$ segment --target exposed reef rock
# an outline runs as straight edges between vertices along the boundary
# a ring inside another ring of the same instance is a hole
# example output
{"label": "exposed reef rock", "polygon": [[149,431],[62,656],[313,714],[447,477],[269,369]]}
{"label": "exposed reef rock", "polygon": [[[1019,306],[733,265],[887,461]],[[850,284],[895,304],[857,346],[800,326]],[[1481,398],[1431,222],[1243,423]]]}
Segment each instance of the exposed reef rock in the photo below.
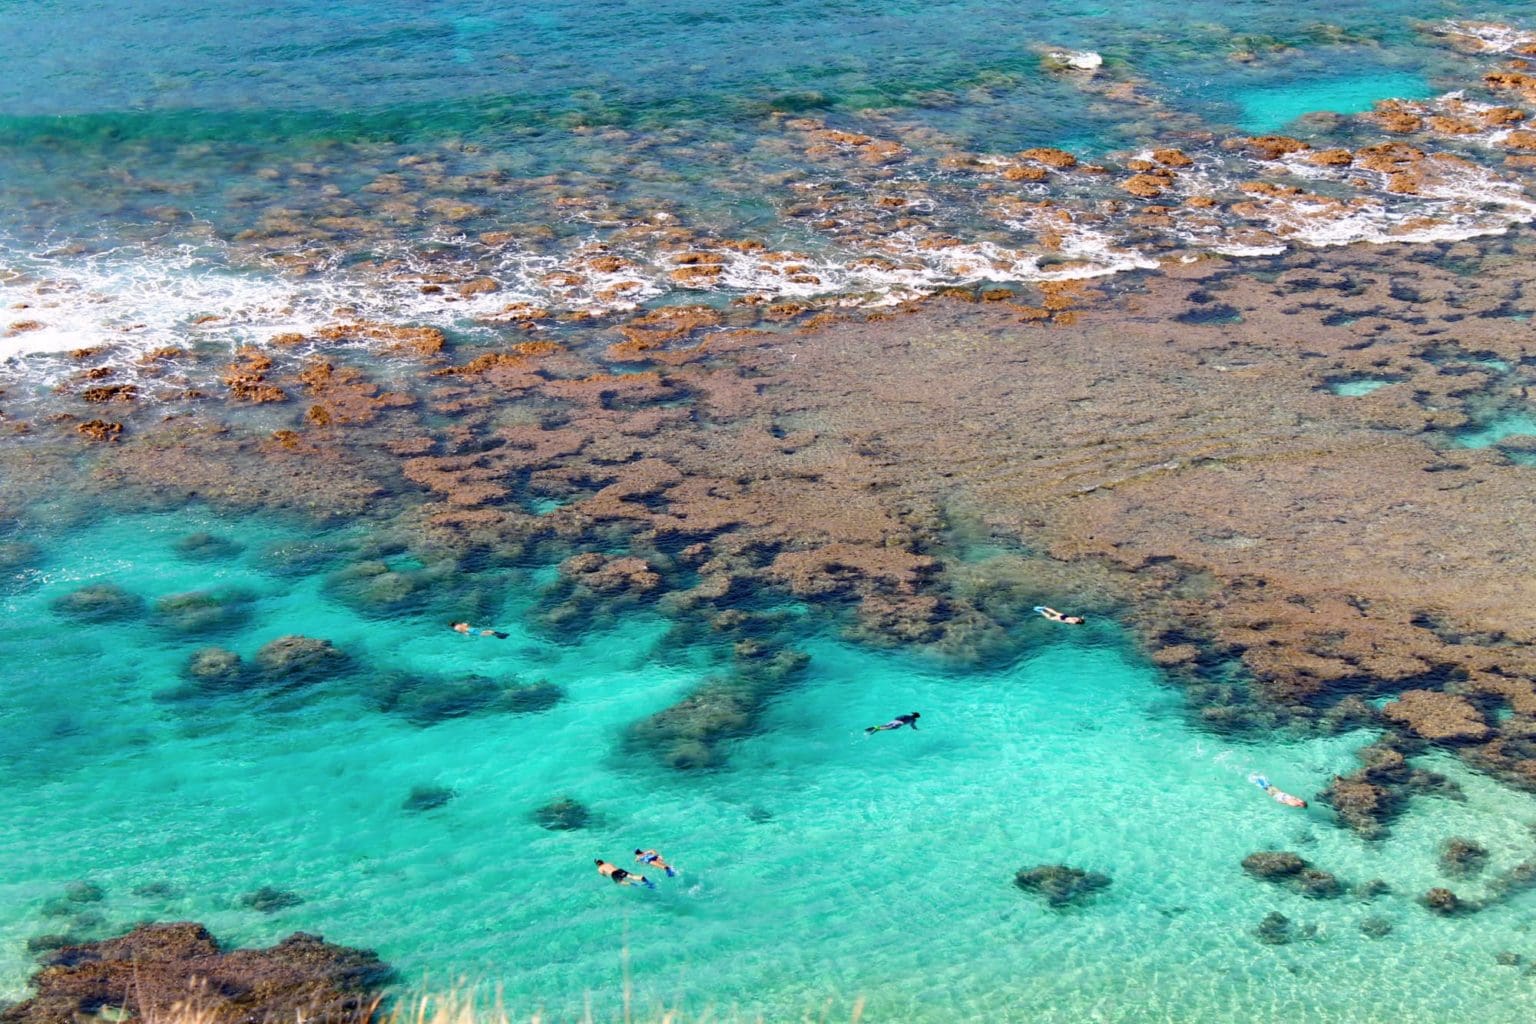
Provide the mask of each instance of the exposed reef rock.
{"label": "exposed reef rock", "polygon": [[248,1024],[253,1021],[305,1020],[321,1024],[362,1024],[372,1018],[376,992],[390,979],[391,969],[372,952],[327,944],[319,937],[298,932],[269,949],[222,951],[206,929],[191,923],[141,925],[122,937],[84,945],[66,945],[46,954],[43,969],[32,977],[33,997],[0,1011],[0,1024],[74,1024],[87,1019],[118,1019],[119,1013],[143,1020],[163,1019],[180,1006],[208,1024]]}
{"label": "exposed reef rock", "polygon": [[1466,698],[1448,693],[1424,690],[1409,690],[1383,708],[1382,713],[1388,719],[1404,726],[1417,735],[1432,741],[1475,741],[1485,739],[1491,730],[1482,716]]}
{"label": "exposed reef rock", "polygon": [[1021,869],[1017,872],[1014,881],[1016,886],[1022,890],[1042,896],[1050,907],[1059,908],[1084,902],[1094,894],[1109,887],[1111,880],[1109,876],[1065,865],[1040,865],[1032,868]]}

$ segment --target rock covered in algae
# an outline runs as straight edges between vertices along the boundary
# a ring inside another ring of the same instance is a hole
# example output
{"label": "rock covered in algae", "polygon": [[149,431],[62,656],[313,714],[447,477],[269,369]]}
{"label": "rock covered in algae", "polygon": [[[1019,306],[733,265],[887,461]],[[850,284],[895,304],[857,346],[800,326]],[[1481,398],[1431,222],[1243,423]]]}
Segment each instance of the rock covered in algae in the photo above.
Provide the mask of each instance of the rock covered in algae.
{"label": "rock covered in algae", "polygon": [[532,814],[532,818],[540,827],[553,831],[574,831],[586,828],[592,818],[588,807],[569,797],[563,797],[536,809]]}
{"label": "rock covered in algae", "polygon": [[426,727],[451,719],[486,713],[527,714],[548,710],[562,701],[566,694],[561,687],[543,680],[530,684],[509,683],[478,675],[468,675],[450,679],[392,671],[371,681],[371,697],[377,710],[404,717],[416,726]]}
{"label": "rock covered in algae", "polygon": [[1060,864],[1054,865],[1040,865],[1032,868],[1020,869],[1015,876],[1015,885],[1025,891],[1043,896],[1050,907],[1058,908],[1082,902],[1094,894],[1108,887],[1111,883],[1110,876]]}
{"label": "rock covered in algae", "polygon": [[1442,887],[1435,887],[1428,890],[1419,900],[1426,909],[1443,916],[1453,916],[1478,910],[1476,905],[1460,898],[1450,889]]}
{"label": "rock covered in algae", "polygon": [[328,640],[296,635],[286,635],[268,642],[259,649],[254,658],[254,665],[266,682],[283,685],[294,685],[320,681],[340,674],[348,668],[351,659]]}
{"label": "rock covered in algae", "polygon": [[1261,851],[1248,855],[1242,862],[1243,869],[1251,876],[1285,886],[1305,896],[1316,898],[1334,898],[1344,893],[1344,886],[1333,874],[1315,867],[1299,855],[1289,851]]}
{"label": "rock covered in algae", "polygon": [[202,531],[183,536],[173,544],[173,549],[178,556],[192,560],[216,562],[229,560],[239,555],[244,549],[242,545],[228,538]]}
{"label": "rock covered in algae", "polygon": [[169,595],[158,600],[153,605],[153,620],[157,626],[169,632],[187,635],[195,635],[228,631],[243,625],[249,619],[254,598],[249,592],[234,588],[220,588]]}
{"label": "rock covered in algae", "polygon": [[100,623],[130,619],[142,614],[144,599],[113,584],[101,583],[88,585],[77,589],[54,600],[51,605],[54,611],[70,618],[85,622]]}
{"label": "rock covered in algae", "polygon": [[1468,877],[1479,873],[1485,868],[1489,858],[1489,851],[1479,843],[1463,837],[1451,837],[1445,841],[1442,847],[1439,860],[1442,867],[1448,874],[1459,877]]}
{"label": "rock covered in algae", "polygon": [[[248,668],[238,653],[220,646],[209,646],[194,652],[182,669],[182,676],[199,691],[206,693],[218,693],[237,692],[245,688],[249,680]],[[177,691],[176,696],[187,695]]]}
{"label": "rock covered in algae", "polygon": [[303,897],[290,891],[282,890],[272,886],[265,886],[241,896],[239,902],[242,906],[268,914],[300,905],[304,902]]}
{"label": "rock covered in algae", "polygon": [[298,1019],[315,1024],[362,1024],[372,1018],[376,992],[391,978],[391,969],[372,952],[329,944],[313,934],[295,933],[269,949],[223,951],[201,924],[182,923],[140,925],[123,936],[99,942],[64,946],[46,954],[43,968],[32,977],[33,997],[0,1011],[0,1024],[75,1024],[83,1020],[121,1019],[153,1020],[175,1004],[191,1001],[189,1018],[208,1024],[237,1024]]}

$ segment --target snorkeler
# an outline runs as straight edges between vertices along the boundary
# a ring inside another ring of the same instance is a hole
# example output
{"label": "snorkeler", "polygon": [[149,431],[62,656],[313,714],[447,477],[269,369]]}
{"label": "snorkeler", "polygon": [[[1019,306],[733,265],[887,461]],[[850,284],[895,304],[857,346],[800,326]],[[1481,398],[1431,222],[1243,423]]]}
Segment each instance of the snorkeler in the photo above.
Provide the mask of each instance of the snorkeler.
{"label": "snorkeler", "polygon": [[456,621],[450,624],[453,630],[464,635],[492,636],[499,639],[505,639],[509,637],[509,633],[486,629],[476,631],[468,622]]}
{"label": "snorkeler", "polygon": [[649,879],[642,875],[632,873],[622,868],[598,858],[594,860],[598,871],[602,875],[609,878],[617,884],[623,885],[642,884],[649,888],[655,888],[654,884]]}
{"label": "snorkeler", "polygon": [[1035,606],[1033,610],[1050,621],[1076,625],[1084,624],[1085,618],[1078,615],[1066,615],[1052,608],[1045,606]]}
{"label": "snorkeler", "polygon": [[1256,785],[1274,800],[1287,806],[1305,809],[1308,805],[1304,799],[1285,792],[1272,784],[1261,774],[1255,773],[1249,776],[1249,781]]}
{"label": "snorkeler", "polygon": [[662,859],[661,855],[655,849],[643,850],[637,848],[634,852],[636,861],[643,864],[652,865],[663,870],[668,877],[675,877],[677,873],[673,867]]}
{"label": "snorkeler", "polygon": [[903,725],[908,726],[915,731],[917,719],[921,717],[919,712],[912,712],[901,715],[882,725],[868,727],[864,730],[867,735],[882,731],[900,729]]}

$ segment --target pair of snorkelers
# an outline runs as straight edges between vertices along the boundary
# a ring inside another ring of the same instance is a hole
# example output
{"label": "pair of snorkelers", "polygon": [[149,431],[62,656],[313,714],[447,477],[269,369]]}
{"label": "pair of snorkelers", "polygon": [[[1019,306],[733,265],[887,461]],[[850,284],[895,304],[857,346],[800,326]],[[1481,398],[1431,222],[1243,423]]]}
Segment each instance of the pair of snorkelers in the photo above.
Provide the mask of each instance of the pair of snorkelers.
{"label": "pair of snorkelers", "polygon": [[[598,858],[595,862],[598,872],[602,875],[621,885],[641,884],[649,888],[655,888],[655,884],[645,876],[617,866]],[[676,877],[678,871],[663,859],[659,852],[654,849],[644,850],[636,848],[634,852],[635,862],[653,866],[665,872],[667,877]]]}
{"label": "pair of snorkelers", "polygon": [[1249,776],[1249,780],[1273,799],[1286,806],[1306,809],[1308,805],[1304,799],[1285,792],[1272,784],[1261,774],[1256,773]]}
{"label": "pair of snorkelers", "polygon": [[481,629],[477,630],[467,622],[461,621],[456,621],[449,624],[455,632],[465,635],[491,636],[500,639],[505,639],[509,637],[509,633],[488,629]]}

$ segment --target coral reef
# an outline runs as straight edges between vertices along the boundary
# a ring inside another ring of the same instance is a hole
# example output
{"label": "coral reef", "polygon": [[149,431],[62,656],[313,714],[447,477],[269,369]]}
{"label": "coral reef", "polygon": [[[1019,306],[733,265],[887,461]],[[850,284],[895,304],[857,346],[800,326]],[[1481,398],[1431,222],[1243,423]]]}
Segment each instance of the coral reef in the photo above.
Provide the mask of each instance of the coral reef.
{"label": "coral reef", "polygon": [[1111,884],[1110,876],[1065,865],[1056,864],[1022,868],[1015,874],[1014,884],[1022,890],[1042,896],[1050,907],[1060,908],[1081,903]]}
{"label": "coral reef", "polygon": [[171,595],[158,599],[152,606],[152,623],[166,632],[184,635],[200,635],[231,631],[245,624],[251,616],[254,596],[245,591],[232,588],[220,588]]}
{"label": "coral reef", "polygon": [[1345,887],[1334,875],[1311,865],[1297,854],[1287,851],[1262,851],[1248,855],[1242,862],[1243,871],[1256,878],[1280,884],[1302,895],[1314,898],[1333,898],[1343,894]]}
{"label": "coral reef", "polygon": [[0,1011],[0,1024],[71,1024],[82,1019],[128,1015],[138,1019],[159,1019],[175,1005],[191,1006],[207,1024],[226,1024],[299,1018],[319,1024],[362,1024],[371,1018],[377,991],[390,979],[390,968],[371,952],[328,944],[318,937],[297,932],[269,949],[223,951],[203,926],[190,923],[140,925],[121,937],[83,945],[63,945],[46,954],[44,967],[31,979],[35,995]]}
{"label": "coral reef", "polygon": [[238,902],[242,906],[268,914],[300,905],[304,902],[303,897],[295,893],[270,886],[264,886],[240,897]]}
{"label": "coral reef", "polygon": [[588,807],[569,797],[562,797],[534,810],[531,815],[531,819],[542,828],[552,831],[573,831],[585,828],[590,824],[592,817]]}
{"label": "coral reef", "polygon": [[1461,837],[1451,837],[1442,844],[1439,860],[1441,867],[1446,873],[1455,877],[1468,877],[1481,873],[1486,866],[1489,858],[1489,853],[1487,849],[1474,841]]}
{"label": "coral reef", "polygon": [[82,622],[101,623],[135,618],[143,613],[144,599],[115,585],[102,583],[84,586],[59,597],[50,604],[53,610],[59,614]]}

